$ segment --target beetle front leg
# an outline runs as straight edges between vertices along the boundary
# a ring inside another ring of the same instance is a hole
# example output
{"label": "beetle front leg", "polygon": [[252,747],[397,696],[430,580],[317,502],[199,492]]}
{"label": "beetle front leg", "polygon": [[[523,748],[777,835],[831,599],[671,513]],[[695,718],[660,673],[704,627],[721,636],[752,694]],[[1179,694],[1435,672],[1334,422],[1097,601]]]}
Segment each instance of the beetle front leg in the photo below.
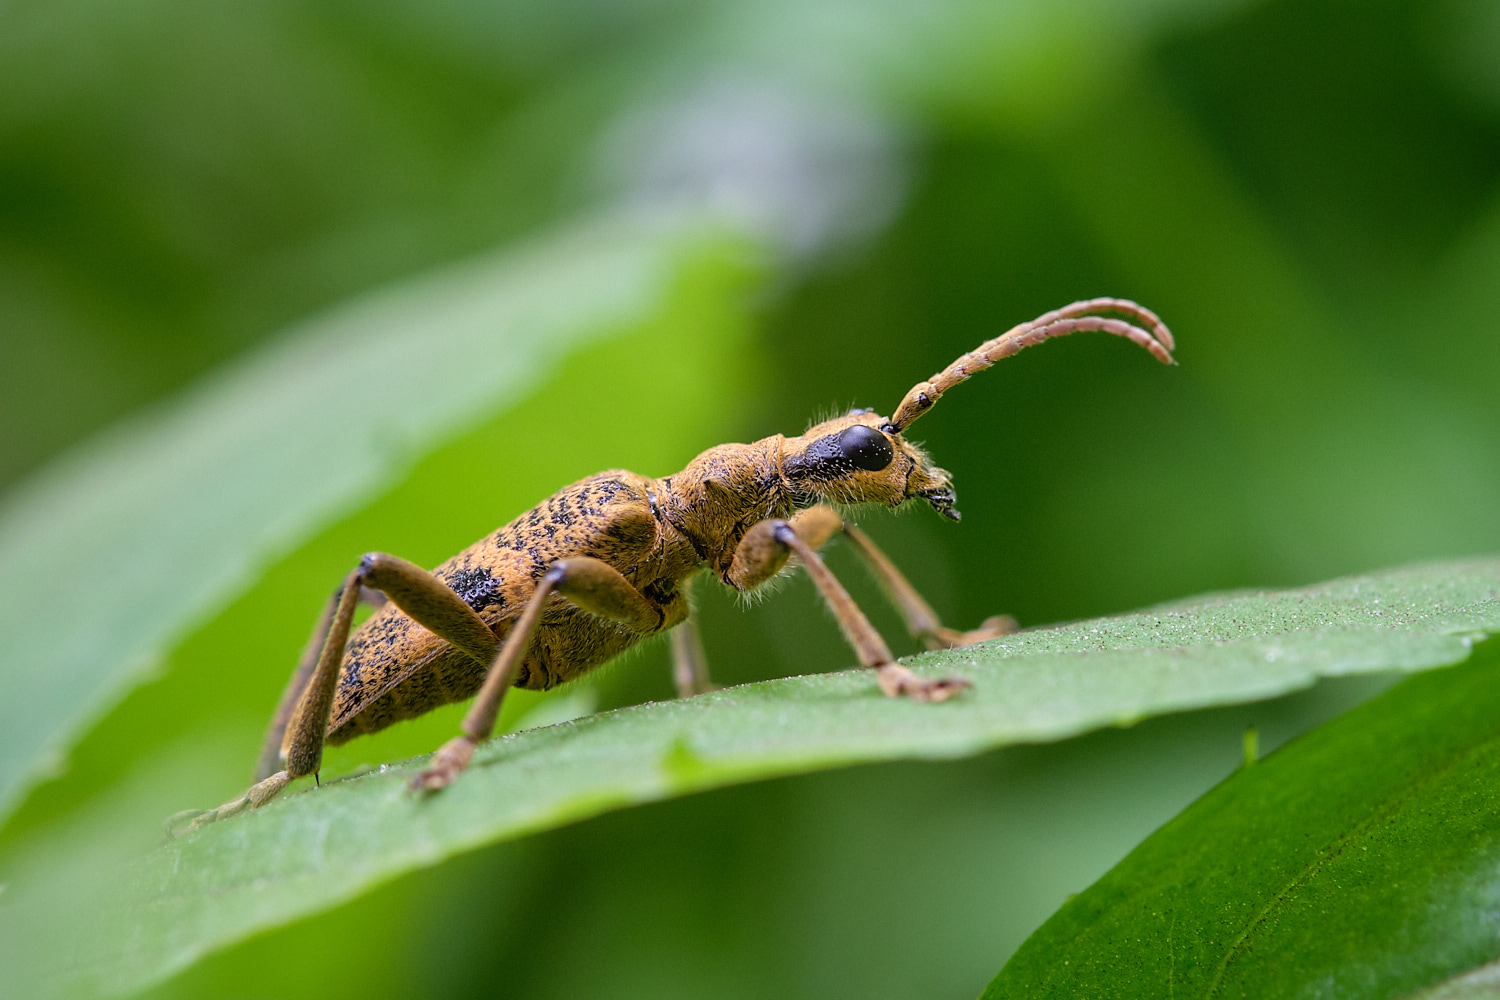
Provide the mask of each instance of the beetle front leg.
{"label": "beetle front leg", "polygon": [[542,576],[525,609],[494,658],[477,698],[461,723],[462,735],[444,744],[433,757],[431,765],[413,780],[412,788],[433,791],[446,787],[469,765],[478,742],[491,736],[506,691],[513,685],[549,597],[556,591],[587,611],[625,625],[644,634],[658,631],[666,624],[666,613],[647,599],[615,568],[593,557],[577,557],[554,561]]}
{"label": "beetle front leg", "polygon": [[789,554],[795,554],[803,563],[836,618],[863,666],[876,670],[881,690],[889,697],[905,695],[919,701],[943,702],[971,685],[961,678],[923,679],[896,662],[886,644],[804,535],[804,530],[820,543],[841,527],[843,522],[831,508],[815,507],[801,513],[823,512],[797,522],[775,519],[760,522],[750,529],[737,547],[727,581],[743,590],[764,580],[783,564]]}
{"label": "beetle front leg", "polygon": [[817,505],[801,511],[785,521],[771,519],[757,523],[742,538],[724,575],[725,582],[741,592],[751,590],[777,574],[785,566],[793,551],[775,537],[774,524],[788,524],[800,539],[814,550],[819,549],[843,527],[842,517],[829,506]]}
{"label": "beetle front leg", "polygon": [[944,626],[938,616],[894,564],[860,528],[846,523],[844,530],[864,559],[884,591],[901,614],[912,636],[922,642],[930,650],[960,647],[1014,633],[1020,628],[1014,618],[1006,614],[988,617],[976,630],[960,631]]}
{"label": "beetle front leg", "polygon": [[[671,631],[674,680],[679,698],[717,690],[711,679],[695,616],[690,610],[688,618]],[[760,545],[737,547],[735,558],[726,574],[726,580],[733,578],[738,589],[748,590],[774,575],[782,569],[791,554],[784,546],[773,546],[763,551]],[[794,514],[788,521],[802,538],[815,548],[820,548],[842,525],[841,519],[831,508],[819,505]],[[683,587],[685,592],[691,583],[685,582]]]}

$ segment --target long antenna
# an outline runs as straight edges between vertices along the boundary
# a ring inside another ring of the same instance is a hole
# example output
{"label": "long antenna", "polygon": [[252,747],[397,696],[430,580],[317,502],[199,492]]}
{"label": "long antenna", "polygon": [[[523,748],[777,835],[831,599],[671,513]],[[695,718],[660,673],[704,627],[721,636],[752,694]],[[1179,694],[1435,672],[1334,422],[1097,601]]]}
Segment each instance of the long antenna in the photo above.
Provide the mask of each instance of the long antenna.
{"label": "long antenna", "polygon": [[[1128,299],[1098,298],[1077,302],[1044,314],[1029,322],[1019,325],[963,355],[929,380],[919,383],[908,392],[888,424],[881,428],[889,433],[899,433],[933,406],[946,391],[1002,359],[1048,339],[1077,332],[1101,331],[1124,337],[1141,346],[1163,363],[1176,364],[1170,352],[1176,346],[1169,329],[1153,312]],[[1129,317],[1125,320],[1102,314],[1108,313]]]}

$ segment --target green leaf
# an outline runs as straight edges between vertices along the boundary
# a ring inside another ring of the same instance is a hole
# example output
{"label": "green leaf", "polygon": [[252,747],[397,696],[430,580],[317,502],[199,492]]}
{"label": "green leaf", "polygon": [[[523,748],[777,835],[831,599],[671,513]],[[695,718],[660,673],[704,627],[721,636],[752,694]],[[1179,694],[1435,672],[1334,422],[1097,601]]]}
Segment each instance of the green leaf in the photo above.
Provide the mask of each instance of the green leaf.
{"label": "green leaf", "polygon": [[259,577],[265,565],[409,469],[426,449],[521,397],[570,348],[637,323],[662,299],[679,263],[723,237],[698,224],[649,224],[606,218],[556,232],[548,239],[476,260],[367,298],[308,324],[187,394],[112,431],[56,465],[10,497],[0,516],[0,635],[0,819],[12,809],[30,783],[61,768],[73,739],[132,687],[150,676],[184,633]]}
{"label": "green leaf", "polygon": [[[1500,725],[1500,643],[1491,642],[1463,666],[1415,678],[1236,773],[1148,839],[1094,886],[1071,900],[1022,946],[983,995],[989,1000],[1003,997],[1244,996],[1375,998],[1402,995],[1500,957]],[[1431,995],[1473,996],[1487,975],[1478,972]]]}
{"label": "green leaf", "polygon": [[977,647],[913,657],[913,667],[927,673],[959,673],[975,682],[972,693],[937,707],[883,698],[867,671],[850,671],[746,685],[687,700],[642,705],[495,739],[481,748],[474,765],[452,789],[426,799],[408,794],[405,785],[420,763],[415,760],[276,800],[264,808],[163,847],[132,867],[114,922],[130,934],[94,936],[83,950],[79,969],[112,991],[136,988],[160,979],[210,951],[345,900],[398,875],[476,846],[560,825],[610,809],[732,783],[867,761],[961,756],[1003,744],[1050,740],[1163,712],[1265,698],[1309,685],[1321,676],[1438,667],[1465,660],[1475,637],[1500,629],[1500,560],[1482,560],[1353,578],[1306,589],[1209,597],[1128,615],[1032,631]]}

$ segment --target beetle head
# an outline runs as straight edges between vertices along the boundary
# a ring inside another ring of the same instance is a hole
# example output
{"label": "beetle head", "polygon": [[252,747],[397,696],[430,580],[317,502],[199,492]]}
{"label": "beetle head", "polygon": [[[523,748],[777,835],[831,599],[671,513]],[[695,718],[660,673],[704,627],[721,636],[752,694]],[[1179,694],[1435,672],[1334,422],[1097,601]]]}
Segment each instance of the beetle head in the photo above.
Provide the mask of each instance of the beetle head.
{"label": "beetle head", "polygon": [[915,499],[924,499],[948,519],[959,520],[949,473],[932,464],[924,450],[881,427],[889,427],[889,420],[868,409],[857,409],[814,426],[799,437],[785,439],[782,455],[782,471],[801,505],[824,501],[847,505],[875,502],[892,508]]}

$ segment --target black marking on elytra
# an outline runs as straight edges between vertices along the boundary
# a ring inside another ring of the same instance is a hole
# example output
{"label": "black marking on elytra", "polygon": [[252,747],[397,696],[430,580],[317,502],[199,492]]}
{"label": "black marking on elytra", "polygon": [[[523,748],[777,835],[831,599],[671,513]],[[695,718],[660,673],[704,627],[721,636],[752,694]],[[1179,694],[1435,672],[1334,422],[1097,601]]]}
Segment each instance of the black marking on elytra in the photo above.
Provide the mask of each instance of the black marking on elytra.
{"label": "black marking on elytra", "polygon": [[476,612],[497,605],[502,606],[506,603],[501,588],[501,582],[490,571],[481,567],[465,567],[445,573],[443,580]]}
{"label": "black marking on elytra", "polygon": [[617,542],[627,550],[636,550],[649,547],[658,533],[655,522],[635,515],[614,520],[605,527],[603,534],[608,538]]}
{"label": "black marking on elytra", "polygon": [[573,525],[574,519],[567,497],[556,497],[548,501],[547,508],[549,516],[554,525],[566,527]]}

